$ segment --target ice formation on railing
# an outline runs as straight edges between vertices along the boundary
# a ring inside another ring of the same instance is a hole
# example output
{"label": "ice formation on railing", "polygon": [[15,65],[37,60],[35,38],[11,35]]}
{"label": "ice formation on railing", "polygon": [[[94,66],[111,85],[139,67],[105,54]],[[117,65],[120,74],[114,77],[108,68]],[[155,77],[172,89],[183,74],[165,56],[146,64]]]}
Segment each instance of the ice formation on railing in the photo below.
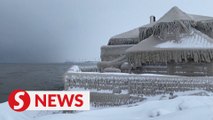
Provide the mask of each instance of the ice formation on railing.
{"label": "ice formation on railing", "polygon": [[[78,89],[89,90],[90,92],[91,90],[93,103],[97,106],[106,105],[112,104],[113,106],[116,102],[116,105],[127,103],[126,104],[137,102],[142,100],[143,98],[142,96],[162,94],[167,94],[175,92],[184,91],[194,90],[201,89],[199,90],[213,91],[213,77],[191,77],[175,76],[153,75],[139,75],[131,74],[99,73],[95,73],[83,72],[81,73],[68,73],[66,74],[65,83],[65,89],[73,90]],[[128,97],[120,97],[124,95],[130,96]],[[102,102],[98,101],[96,100],[100,100],[100,98]],[[130,101],[126,100],[128,99],[132,99]],[[104,98],[106,99],[101,99]]]}

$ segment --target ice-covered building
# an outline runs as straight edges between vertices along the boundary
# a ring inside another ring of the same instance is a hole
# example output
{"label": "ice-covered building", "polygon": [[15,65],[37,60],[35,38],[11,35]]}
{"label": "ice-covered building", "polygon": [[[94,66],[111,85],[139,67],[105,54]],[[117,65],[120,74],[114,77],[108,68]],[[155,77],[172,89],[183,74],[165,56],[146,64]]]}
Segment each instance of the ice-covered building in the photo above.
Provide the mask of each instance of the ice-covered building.
{"label": "ice-covered building", "polygon": [[127,32],[114,36],[109,40],[108,45],[101,47],[101,61],[98,65],[101,72],[105,72],[105,69],[109,70],[109,68],[119,69],[123,72],[146,73],[152,73],[186,75],[213,75],[213,17],[202,16],[198,15],[189,14],[184,12],[176,7],[174,7],[170,10],[158,20],[156,22],[154,16],[150,16],[150,23],[141,27],[136,28]]}

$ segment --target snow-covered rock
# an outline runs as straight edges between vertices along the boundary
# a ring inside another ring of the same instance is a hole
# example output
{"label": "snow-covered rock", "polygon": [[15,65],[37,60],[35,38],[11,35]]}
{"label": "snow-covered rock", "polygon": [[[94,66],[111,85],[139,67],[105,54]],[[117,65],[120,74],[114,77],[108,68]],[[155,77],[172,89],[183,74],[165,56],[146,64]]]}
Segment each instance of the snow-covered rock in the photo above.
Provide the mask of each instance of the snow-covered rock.
{"label": "snow-covered rock", "polygon": [[78,67],[80,66],[74,65],[72,67],[68,69],[67,73],[77,72],[81,72],[81,69]]}

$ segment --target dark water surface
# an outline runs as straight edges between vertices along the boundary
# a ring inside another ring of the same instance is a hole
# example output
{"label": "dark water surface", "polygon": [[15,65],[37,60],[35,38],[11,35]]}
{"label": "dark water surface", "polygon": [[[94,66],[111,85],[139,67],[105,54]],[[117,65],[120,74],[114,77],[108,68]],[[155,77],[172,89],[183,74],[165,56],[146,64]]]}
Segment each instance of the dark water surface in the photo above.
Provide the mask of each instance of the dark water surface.
{"label": "dark water surface", "polygon": [[11,91],[15,89],[34,90],[59,90],[63,89],[63,84],[64,86],[63,79],[63,75],[71,65],[72,64],[63,63],[65,64],[0,64],[0,103],[3,102],[7,101],[8,95]]}

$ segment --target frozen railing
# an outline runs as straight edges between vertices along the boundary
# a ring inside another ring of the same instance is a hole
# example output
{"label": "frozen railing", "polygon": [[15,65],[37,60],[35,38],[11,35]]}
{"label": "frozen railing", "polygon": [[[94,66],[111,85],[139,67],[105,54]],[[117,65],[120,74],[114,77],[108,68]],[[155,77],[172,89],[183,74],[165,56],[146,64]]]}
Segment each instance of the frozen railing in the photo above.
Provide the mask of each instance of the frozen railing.
{"label": "frozen railing", "polygon": [[79,68],[80,68],[82,72],[98,72],[98,68],[97,65],[89,65],[85,66],[79,66]]}
{"label": "frozen railing", "polygon": [[[162,91],[166,92],[166,93],[170,92],[179,91],[191,90],[196,89],[201,89],[211,91],[213,90],[213,77],[190,77],[176,76],[172,76],[148,75],[150,76],[144,75],[129,74],[103,73],[92,73],[86,72],[88,73],[81,72],[83,73],[68,73],[66,74],[65,83],[65,89],[72,88],[82,88],[86,89],[107,90],[112,90],[115,88],[119,88],[122,90],[128,90],[129,93],[134,94],[155,94],[155,92]],[[148,91],[152,91],[154,93],[149,93]]]}
{"label": "frozen railing", "polygon": [[[122,91],[127,91],[126,94],[131,96],[135,96],[152,95],[163,94],[181,91],[195,90],[200,89],[200,90],[213,91],[213,77],[192,77],[174,76],[152,75],[140,75],[132,74],[110,73],[99,73],[81,72],[77,72],[75,73],[67,73],[65,76],[65,89],[74,89],[78,88],[86,90],[92,90],[94,94],[95,93],[99,93],[103,96],[101,97],[107,96],[112,99],[106,99],[104,100],[111,101],[116,101],[116,97],[117,99],[119,94],[114,95],[114,93],[115,89],[119,89],[121,91],[116,93],[120,93],[121,96],[123,93]],[[92,95],[94,96],[93,100],[97,99],[101,98],[96,95]],[[108,91],[108,93],[107,94],[103,93],[102,94],[103,90]],[[105,101],[104,104],[110,104]],[[133,101],[138,101],[138,100],[134,99]],[[140,101],[141,97],[138,97]],[[132,101],[128,101],[129,104]],[[111,102],[111,105],[115,103]],[[108,95],[111,94],[113,95]]]}
{"label": "frozen railing", "polygon": [[92,92],[91,95],[91,99],[90,99],[93,106],[96,107],[114,106],[117,106],[126,104],[130,104],[143,101],[144,99],[143,97],[139,96],[133,96],[129,94],[118,94],[108,93],[104,93]]}

